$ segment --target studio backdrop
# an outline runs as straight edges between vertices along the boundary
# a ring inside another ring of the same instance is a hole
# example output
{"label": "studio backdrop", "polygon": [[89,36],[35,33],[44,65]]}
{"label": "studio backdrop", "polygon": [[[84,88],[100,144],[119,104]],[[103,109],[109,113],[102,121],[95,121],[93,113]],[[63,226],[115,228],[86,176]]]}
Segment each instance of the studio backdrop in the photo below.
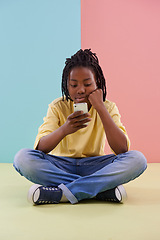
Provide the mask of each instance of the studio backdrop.
{"label": "studio backdrop", "polygon": [[[117,104],[122,117],[121,119],[126,128],[131,141],[131,149],[141,150],[147,158],[148,162],[160,162],[160,158],[158,157],[160,128],[159,129],[160,117],[160,109],[159,105],[160,99],[160,44],[159,46],[160,38],[160,2],[151,0],[144,1],[132,0],[116,0],[112,1],[108,0],[48,0],[44,1],[40,0],[2,0],[0,3],[0,81],[1,85],[0,104],[1,115],[0,119],[1,133],[0,143],[1,153],[0,163],[11,163],[17,151],[23,148],[33,148],[34,142],[38,129],[42,122],[50,102],[61,95],[61,82],[62,72],[66,58],[69,57],[81,48],[91,48],[93,52],[97,53],[106,79],[107,89],[107,98]],[[106,143],[106,154],[110,152]]]}

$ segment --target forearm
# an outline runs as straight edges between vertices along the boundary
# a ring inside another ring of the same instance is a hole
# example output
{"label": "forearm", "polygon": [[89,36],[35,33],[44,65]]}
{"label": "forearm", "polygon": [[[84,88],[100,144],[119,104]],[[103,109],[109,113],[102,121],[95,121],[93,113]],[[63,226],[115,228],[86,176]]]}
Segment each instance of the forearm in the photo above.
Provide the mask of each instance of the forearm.
{"label": "forearm", "polygon": [[118,127],[114,122],[106,108],[104,104],[97,108],[97,111],[100,117],[103,124],[107,139],[110,146],[113,151],[117,154],[119,154],[128,151],[127,140],[126,136],[125,135]]}
{"label": "forearm", "polygon": [[88,126],[84,124],[88,122],[92,119],[88,118],[91,115],[87,113],[86,114],[80,113],[82,112],[77,111],[68,116],[67,121],[60,127],[56,130],[46,136],[45,136],[41,138],[37,147],[37,149],[43,151],[44,153],[48,153],[54,149],[61,141],[62,139],[68,135],[73,133],[79,130],[80,129],[85,128]]}
{"label": "forearm", "polygon": [[66,135],[64,130],[64,126],[62,126],[53,132],[41,138],[37,147],[37,149],[44,152],[44,153],[48,153],[54,149]]}

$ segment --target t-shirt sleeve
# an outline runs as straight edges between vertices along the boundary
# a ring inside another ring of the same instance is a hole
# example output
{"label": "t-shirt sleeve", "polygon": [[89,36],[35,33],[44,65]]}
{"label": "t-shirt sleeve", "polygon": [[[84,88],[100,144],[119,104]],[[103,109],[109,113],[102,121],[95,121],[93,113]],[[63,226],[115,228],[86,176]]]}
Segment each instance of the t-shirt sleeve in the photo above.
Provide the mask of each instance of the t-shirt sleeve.
{"label": "t-shirt sleeve", "polygon": [[110,115],[115,123],[119,128],[125,135],[126,136],[128,149],[130,148],[130,141],[129,139],[125,128],[121,121],[121,116],[117,107],[115,103],[111,103],[113,104],[111,106],[108,110],[110,114]]}
{"label": "t-shirt sleeve", "polygon": [[38,134],[35,141],[34,145],[34,149],[36,149],[41,138],[51,133],[57,129],[59,128],[59,115],[55,105],[53,104],[49,104],[49,105],[48,109],[47,114],[43,119],[43,124],[39,127],[38,132]]}

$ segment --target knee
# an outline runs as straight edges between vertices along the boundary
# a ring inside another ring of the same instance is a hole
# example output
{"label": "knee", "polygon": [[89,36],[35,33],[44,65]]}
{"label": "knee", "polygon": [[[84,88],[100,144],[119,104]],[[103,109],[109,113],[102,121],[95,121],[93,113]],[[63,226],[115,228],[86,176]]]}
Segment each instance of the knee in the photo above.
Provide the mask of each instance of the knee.
{"label": "knee", "polygon": [[144,155],[140,151],[132,150],[134,151],[129,151],[128,154],[130,154],[130,159],[132,159],[132,163],[136,169],[138,169],[143,172],[147,167],[147,161]]}
{"label": "knee", "polygon": [[21,168],[23,168],[23,166],[29,159],[29,157],[31,149],[26,149],[24,148],[17,152],[16,156],[15,154],[13,165],[16,170],[20,173],[21,173]]}
{"label": "knee", "polygon": [[24,162],[24,160],[28,154],[29,150],[30,149],[20,149],[22,150],[18,151],[14,158],[14,164],[18,166],[23,160]]}

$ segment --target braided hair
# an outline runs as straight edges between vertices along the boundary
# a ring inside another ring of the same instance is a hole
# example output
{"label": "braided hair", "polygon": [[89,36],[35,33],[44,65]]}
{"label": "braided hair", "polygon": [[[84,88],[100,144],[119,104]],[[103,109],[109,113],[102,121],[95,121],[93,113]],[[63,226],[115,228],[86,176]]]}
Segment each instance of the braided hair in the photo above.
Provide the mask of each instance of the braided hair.
{"label": "braided hair", "polygon": [[64,95],[66,96],[66,100],[70,99],[68,88],[68,78],[71,71],[74,67],[82,66],[85,67],[90,68],[95,74],[97,87],[103,91],[103,101],[105,101],[106,95],[107,94],[106,87],[105,79],[97,57],[96,54],[91,52],[91,49],[87,49],[83,50],[81,49],[70,58],[66,58],[65,66],[63,70],[62,77],[62,95],[64,100]]}

